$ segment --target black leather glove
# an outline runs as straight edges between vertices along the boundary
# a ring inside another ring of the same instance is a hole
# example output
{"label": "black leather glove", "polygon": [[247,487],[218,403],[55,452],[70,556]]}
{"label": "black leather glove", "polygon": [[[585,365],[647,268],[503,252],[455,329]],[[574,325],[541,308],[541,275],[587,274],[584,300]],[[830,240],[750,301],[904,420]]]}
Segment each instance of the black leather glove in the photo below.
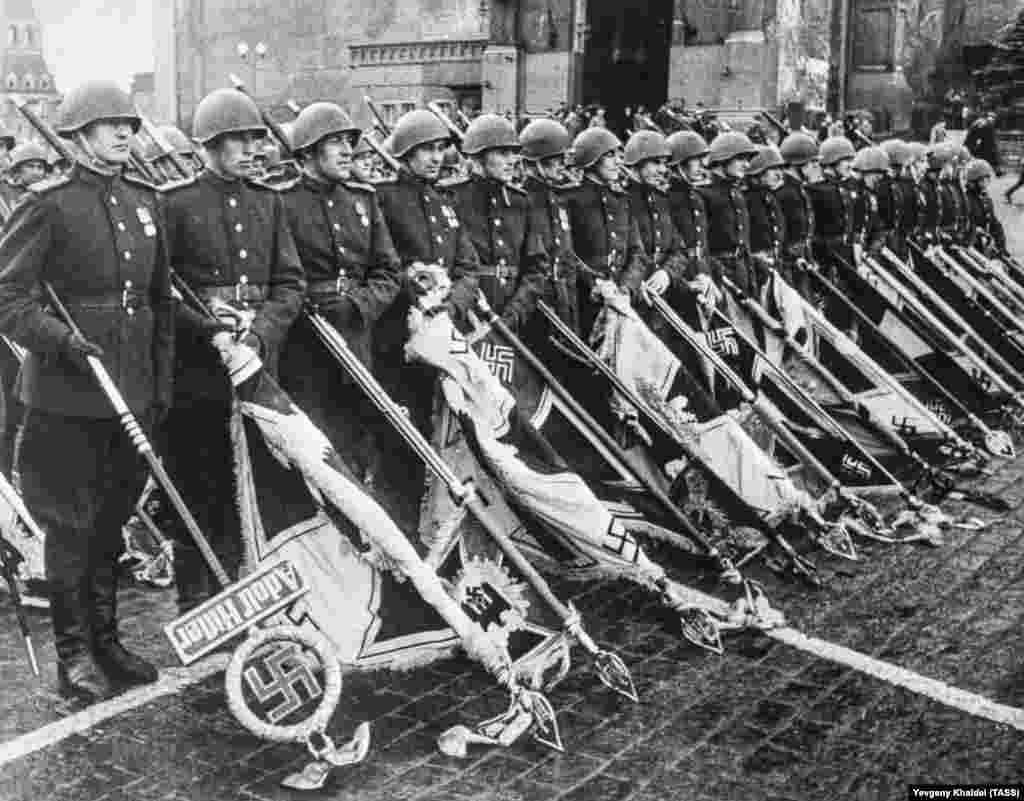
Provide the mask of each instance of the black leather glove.
{"label": "black leather glove", "polygon": [[86,371],[90,369],[87,358],[93,356],[99,358],[104,355],[103,349],[98,345],[88,340],[80,334],[72,331],[68,333],[63,343],[64,354],[78,367]]}
{"label": "black leather glove", "polygon": [[262,354],[262,343],[258,336],[251,331],[249,331],[241,338],[240,342],[253,350],[258,354]]}
{"label": "black leather glove", "polygon": [[362,315],[357,305],[348,297],[342,296],[335,298],[328,304],[322,308],[322,312],[333,326],[340,330],[349,330],[362,328]]}

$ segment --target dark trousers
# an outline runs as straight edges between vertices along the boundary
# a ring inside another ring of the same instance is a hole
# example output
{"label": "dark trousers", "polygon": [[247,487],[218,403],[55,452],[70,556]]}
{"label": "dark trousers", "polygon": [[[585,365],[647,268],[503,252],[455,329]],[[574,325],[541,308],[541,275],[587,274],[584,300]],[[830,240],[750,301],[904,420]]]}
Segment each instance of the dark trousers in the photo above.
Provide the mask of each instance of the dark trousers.
{"label": "dark trousers", "polygon": [[[234,579],[241,564],[243,551],[230,432],[230,405],[216,400],[194,400],[173,407],[165,425],[165,467],[203,533],[230,576]],[[175,574],[178,592],[179,611],[185,612],[220,591],[220,587],[198,548],[180,520],[176,519],[170,532],[175,542]]]}
{"label": "dark trousers", "polygon": [[30,408],[27,412],[14,459],[25,502],[37,521],[46,532],[45,557],[47,579],[53,596],[52,611],[58,655],[64,659],[86,647],[97,620],[105,614],[97,608],[99,598],[117,589],[111,586],[122,544],[121,530],[141,492],[146,476],[145,465],[116,419],[74,418]]}

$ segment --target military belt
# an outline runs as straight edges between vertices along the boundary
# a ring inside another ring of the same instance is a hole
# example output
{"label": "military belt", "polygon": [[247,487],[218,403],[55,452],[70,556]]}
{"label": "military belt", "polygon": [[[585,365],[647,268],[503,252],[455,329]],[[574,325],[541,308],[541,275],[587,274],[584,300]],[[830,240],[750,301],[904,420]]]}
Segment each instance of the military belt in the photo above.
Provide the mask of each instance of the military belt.
{"label": "military belt", "polygon": [[496,265],[480,265],[479,275],[483,276],[494,277],[502,284],[506,283],[509,279],[514,277],[517,273],[516,268],[510,266],[502,260]]}
{"label": "military belt", "polygon": [[333,279],[316,280],[307,282],[307,295],[312,296],[342,295],[348,292],[353,286],[355,279],[348,275],[345,271],[341,271],[337,277]]}
{"label": "military belt", "polygon": [[738,246],[734,248],[726,250],[712,251],[710,257],[720,260],[737,260],[746,257],[748,254],[748,249],[744,246]]}
{"label": "military belt", "polygon": [[68,306],[84,310],[100,310],[113,311],[120,310],[130,316],[134,314],[137,309],[149,307],[149,289],[141,290],[135,288],[130,281],[126,281],[121,291],[114,291],[90,296],[69,298],[66,302]]}
{"label": "military belt", "polygon": [[196,286],[196,293],[206,302],[217,300],[226,302],[240,308],[245,308],[252,304],[262,303],[267,297],[267,285],[250,283],[244,275],[236,284]]}

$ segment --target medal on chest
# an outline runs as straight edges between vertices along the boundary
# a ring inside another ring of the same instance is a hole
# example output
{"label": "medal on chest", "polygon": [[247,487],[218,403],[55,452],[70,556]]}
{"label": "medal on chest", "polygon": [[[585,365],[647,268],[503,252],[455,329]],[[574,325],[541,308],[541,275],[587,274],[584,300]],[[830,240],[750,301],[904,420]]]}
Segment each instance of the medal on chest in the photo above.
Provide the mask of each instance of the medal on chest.
{"label": "medal on chest", "polygon": [[357,199],[354,204],[354,209],[360,218],[360,221],[364,228],[369,228],[369,219],[367,209],[361,200]]}
{"label": "medal on chest", "polygon": [[144,233],[148,237],[155,237],[156,233],[156,228],[150,210],[144,206],[139,206],[136,210],[138,219],[143,226]]}
{"label": "medal on chest", "polygon": [[459,222],[452,208],[447,205],[442,205],[441,208],[444,215],[450,228],[456,230],[459,226]]}

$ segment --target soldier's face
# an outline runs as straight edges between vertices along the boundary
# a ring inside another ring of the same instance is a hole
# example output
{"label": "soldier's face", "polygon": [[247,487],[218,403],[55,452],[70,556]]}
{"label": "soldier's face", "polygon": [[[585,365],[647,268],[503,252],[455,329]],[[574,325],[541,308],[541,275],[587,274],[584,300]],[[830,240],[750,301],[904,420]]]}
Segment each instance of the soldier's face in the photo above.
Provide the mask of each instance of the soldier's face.
{"label": "soldier's face", "polygon": [[567,170],[566,157],[563,153],[549,158],[542,159],[536,163],[542,178],[552,183],[558,184],[567,180]]}
{"label": "soldier's face", "polygon": [[749,166],[750,160],[747,156],[739,156],[728,161],[724,166],[724,170],[727,177],[737,180],[742,179],[745,175]]}
{"label": "soldier's face", "polygon": [[681,166],[681,173],[686,180],[694,184],[702,182],[706,177],[706,170],[702,158],[692,158],[684,162]]}
{"label": "soldier's face", "polygon": [[783,173],[781,167],[769,167],[761,174],[760,181],[763,186],[771,191],[778,189],[783,184]]}
{"label": "soldier's face", "polygon": [[668,158],[647,159],[639,166],[639,174],[642,181],[646,184],[656,186],[660,186],[664,184],[667,179],[668,171]]}
{"label": "soldier's face", "polygon": [[444,152],[447,145],[447,140],[438,140],[415,147],[406,158],[407,166],[414,175],[424,180],[434,180],[438,178],[443,161]]}
{"label": "soldier's face", "polygon": [[211,169],[227,179],[240,179],[250,177],[257,166],[256,153],[260,152],[261,134],[253,132],[223,134],[206,148],[207,156]]}
{"label": "soldier's face", "polygon": [[836,174],[840,179],[845,180],[852,176],[852,159],[842,159],[833,166]]}
{"label": "soldier's face", "polygon": [[875,172],[860,173],[860,179],[867,188],[871,190],[875,189],[882,178],[882,173]]}
{"label": "soldier's face", "polygon": [[46,175],[46,166],[44,162],[36,160],[32,160],[19,165],[17,172],[19,183],[24,186],[28,186],[43,179]]}
{"label": "soldier's face", "polygon": [[620,176],[622,163],[622,156],[619,150],[610,151],[599,158],[594,167],[594,171],[600,179],[608,183],[612,183],[618,181]]}
{"label": "soldier's face", "polygon": [[335,182],[347,180],[351,177],[352,157],[352,148],[349,136],[340,133],[331,135],[321,139],[315,150],[315,156],[310,166],[320,179],[329,182]]}
{"label": "soldier's face", "polygon": [[133,133],[133,126],[131,121],[126,119],[108,119],[95,122],[87,126],[83,132],[83,136],[94,157],[105,164],[122,165],[128,162],[131,156],[129,143]]}
{"label": "soldier's face", "polygon": [[814,159],[802,166],[800,171],[804,181],[808,183],[815,183],[820,182],[823,178],[823,174],[821,165],[819,159]]}
{"label": "soldier's face", "polygon": [[510,183],[514,176],[519,157],[518,152],[513,149],[497,148],[488,150],[483,154],[482,165],[484,173],[490,178],[503,183]]}
{"label": "soldier's face", "polygon": [[353,158],[351,164],[351,169],[352,175],[357,181],[366,182],[373,180],[374,176],[374,155],[371,153],[366,153]]}

